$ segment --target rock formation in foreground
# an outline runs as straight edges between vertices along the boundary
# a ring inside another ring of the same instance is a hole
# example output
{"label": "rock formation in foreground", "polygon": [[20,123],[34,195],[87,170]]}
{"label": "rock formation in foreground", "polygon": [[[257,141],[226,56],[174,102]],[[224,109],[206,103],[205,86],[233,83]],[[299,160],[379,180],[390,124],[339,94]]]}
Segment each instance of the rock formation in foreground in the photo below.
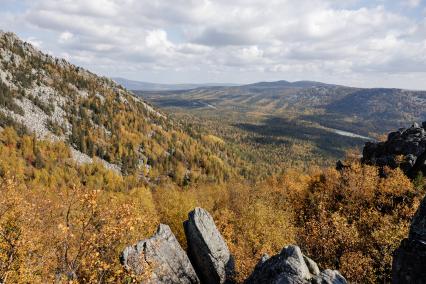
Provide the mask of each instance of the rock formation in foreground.
{"label": "rock formation in foreground", "polygon": [[136,245],[127,247],[123,250],[121,257],[121,262],[127,270],[146,279],[143,283],[200,283],[198,278],[185,252],[181,247],[168,225],[160,224],[155,235],[150,238],[138,242]]}
{"label": "rock formation in foreground", "polygon": [[[188,220],[184,222],[184,227],[188,245],[188,252],[191,262],[182,249],[168,226],[161,224],[156,234],[150,238],[139,242],[135,245],[125,248],[121,257],[121,262],[130,273],[144,276],[142,283],[210,283],[214,284],[233,283],[234,267],[233,257],[230,253],[225,241],[217,229],[211,215],[202,208],[197,208],[189,213]],[[296,246],[287,246],[280,253],[272,257],[264,256],[256,266],[252,274],[245,282],[249,284],[264,283],[281,283],[306,284],[310,283],[321,284],[343,284],[347,281],[338,271],[326,270],[321,272],[315,262],[302,254],[300,248]]]}
{"label": "rock formation in foreground", "polygon": [[188,255],[202,283],[207,283],[209,284],[231,282],[234,275],[234,262],[225,241],[216,227],[213,219],[208,212],[201,208],[196,208],[188,214],[188,220],[184,222],[184,226],[188,247]]}
{"label": "rock formation in foreground", "polygon": [[416,213],[411,225],[408,238],[403,239],[398,249],[394,252],[392,268],[392,283],[426,283],[426,198],[424,198]]}
{"label": "rock formation in foreground", "polygon": [[272,257],[264,256],[256,266],[253,272],[244,284],[270,283],[284,283],[305,284],[309,283],[340,284],[347,283],[344,277],[337,271],[330,270],[328,269],[321,272],[320,271],[317,264],[309,258],[303,255],[299,247],[297,246],[287,246],[278,254]]}
{"label": "rock formation in foreground", "polygon": [[363,152],[362,162],[367,164],[376,165],[381,167],[386,166],[393,168],[399,167],[409,176],[413,177],[420,171],[426,174],[426,130],[425,132],[426,122],[423,122],[421,128],[416,122],[408,129],[401,128],[397,131],[389,133],[386,142],[366,142]]}

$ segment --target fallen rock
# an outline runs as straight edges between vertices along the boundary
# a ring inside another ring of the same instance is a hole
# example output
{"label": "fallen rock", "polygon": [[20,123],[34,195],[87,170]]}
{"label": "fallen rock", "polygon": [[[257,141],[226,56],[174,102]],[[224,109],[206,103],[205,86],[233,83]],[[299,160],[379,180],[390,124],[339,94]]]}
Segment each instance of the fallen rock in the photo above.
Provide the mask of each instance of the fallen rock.
{"label": "fallen rock", "polygon": [[136,245],[126,247],[121,255],[120,260],[123,266],[130,272],[136,275],[145,277],[143,283],[200,283],[200,282],[185,252],[181,247],[168,225],[160,224],[155,235],[150,238],[140,241]]}
{"label": "fallen rock", "polygon": [[392,283],[426,283],[426,198],[424,198],[412,221],[408,238],[404,239],[393,255],[392,274]]}
{"label": "fallen rock", "polygon": [[234,273],[234,263],[233,258],[223,238],[216,227],[213,219],[208,212],[201,208],[196,208],[188,214],[188,220],[184,222],[184,226],[188,247],[188,255],[202,283],[212,284],[221,283],[228,283],[233,281]]}
{"label": "fallen rock", "polygon": [[253,272],[245,282],[246,284],[269,283],[278,283],[283,284],[287,283],[296,284],[318,283],[342,284],[347,283],[345,279],[338,271],[326,270],[320,272],[316,263],[311,259],[303,255],[299,247],[291,245],[284,248],[279,254],[267,259],[263,258],[256,266]]}

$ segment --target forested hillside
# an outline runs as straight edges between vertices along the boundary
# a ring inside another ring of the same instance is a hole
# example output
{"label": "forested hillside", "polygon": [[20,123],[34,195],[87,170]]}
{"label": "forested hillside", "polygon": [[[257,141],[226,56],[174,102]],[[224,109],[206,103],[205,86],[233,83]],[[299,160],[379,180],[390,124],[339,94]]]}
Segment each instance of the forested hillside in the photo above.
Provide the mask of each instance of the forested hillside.
{"label": "forested hillside", "polygon": [[[251,152],[247,148],[243,151],[218,136],[219,132],[196,120],[179,122],[167,116],[112,82],[66,62],[43,54],[11,34],[1,34],[0,41],[0,105],[0,283],[132,283],[142,279],[123,268],[118,257],[125,247],[152,235],[159,223],[168,224],[182,247],[186,250],[186,239],[182,224],[187,218],[187,213],[199,206],[209,211],[235,259],[235,281],[242,284],[264,253],[277,254],[285,245],[296,244],[322,268],[338,269],[349,281],[374,283],[390,281],[392,253],[401,239],[407,235],[409,223],[425,192],[421,175],[412,181],[398,168],[392,169],[360,164],[358,153],[346,155],[343,168],[321,167],[312,159],[284,166],[271,160],[268,166],[258,164],[258,159],[244,156]],[[271,155],[289,156],[284,148],[277,147]]]}
{"label": "forested hillside", "polygon": [[275,117],[287,118],[296,117],[300,120],[316,123],[323,126],[348,131],[367,136],[376,136],[405,125],[406,121],[418,121],[426,118],[424,107],[426,103],[426,92],[397,89],[373,88],[357,88],[306,81],[295,82],[278,81],[274,82],[263,82],[240,86],[200,88],[184,91],[144,92],[136,92],[161,107],[175,107],[183,109],[191,109],[202,108],[220,111],[234,111],[242,113],[255,112],[263,113]]}
{"label": "forested hillside", "polygon": [[14,126],[22,133],[34,132],[38,137],[56,141],[65,141],[70,147],[76,161],[85,162],[97,158],[108,167],[124,174],[142,176],[149,182],[156,182],[161,179],[169,177],[179,184],[183,185],[201,178],[225,181],[232,173],[232,169],[228,166],[227,153],[212,150],[208,142],[196,141],[187,134],[181,131],[179,126],[162,114],[109,79],[96,76],[88,71],[40,52],[10,33],[0,33],[0,89],[2,93],[0,104],[0,123],[1,127]]}

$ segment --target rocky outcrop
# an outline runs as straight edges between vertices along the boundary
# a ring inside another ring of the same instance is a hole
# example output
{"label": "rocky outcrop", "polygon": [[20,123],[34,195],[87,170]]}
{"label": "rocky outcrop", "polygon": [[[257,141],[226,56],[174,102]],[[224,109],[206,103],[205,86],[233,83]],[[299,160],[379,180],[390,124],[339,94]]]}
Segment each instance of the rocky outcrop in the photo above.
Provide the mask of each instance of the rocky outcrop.
{"label": "rocky outcrop", "polygon": [[198,278],[185,252],[181,247],[177,240],[167,225],[160,224],[156,233],[153,237],[138,242],[136,245],[127,247],[123,250],[120,260],[124,267],[131,273],[141,277],[144,283],[200,283]]}
{"label": "rocky outcrop", "polygon": [[411,225],[408,238],[403,240],[398,248],[394,253],[393,257],[392,272],[392,283],[426,283],[426,199],[425,197],[416,213]]}
{"label": "rocky outcrop", "polygon": [[[188,220],[184,222],[185,233],[187,238],[189,258],[182,249],[168,226],[161,224],[153,237],[139,242],[135,245],[125,248],[120,259],[124,267],[132,274],[138,276],[137,280],[143,279],[141,283],[233,283],[234,273],[234,261],[223,238],[217,229],[213,219],[209,213],[201,208],[196,208],[188,214]],[[339,272],[327,269],[321,272],[316,262],[301,253],[300,247],[295,246],[287,246],[279,254],[272,257],[265,255],[261,259],[250,276],[244,283],[251,284],[263,283],[320,284],[345,284],[346,280]]]}
{"label": "rocky outcrop", "polygon": [[410,128],[406,129],[402,128],[397,131],[389,133],[386,142],[366,142],[363,152],[362,162],[366,164],[376,165],[381,167],[386,166],[393,168],[399,167],[409,176],[414,177],[419,171],[426,173],[426,122],[423,122],[421,127],[415,122]]}
{"label": "rocky outcrop", "polygon": [[346,283],[345,278],[337,271],[328,270],[320,271],[316,263],[309,258],[303,255],[299,247],[295,246],[286,246],[281,252],[281,253],[270,258],[264,256],[256,266],[253,272],[245,282],[246,284],[267,283],[289,283],[296,284],[319,283],[342,284]]}
{"label": "rocky outcrop", "polygon": [[311,281],[311,283],[316,284],[343,284],[347,283],[346,279],[338,272],[340,271],[327,269],[323,271],[319,274],[320,275],[314,277]]}
{"label": "rocky outcrop", "polygon": [[225,241],[217,229],[213,219],[208,212],[201,208],[195,208],[195,210],[191,211],[188,216],[188,220],[184,222],[184,226],[188,247],[188,255],[202,283],[214,284],[219,283],[231,282],[234,275],[234,262]]}

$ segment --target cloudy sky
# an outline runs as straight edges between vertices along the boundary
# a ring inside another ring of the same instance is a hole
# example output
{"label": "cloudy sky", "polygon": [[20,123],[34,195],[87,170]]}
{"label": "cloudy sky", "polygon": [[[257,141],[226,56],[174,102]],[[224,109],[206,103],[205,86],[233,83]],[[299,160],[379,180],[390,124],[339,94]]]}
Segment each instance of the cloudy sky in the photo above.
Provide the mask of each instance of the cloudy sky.
{"label": "cloudy sky", "polygon": [[369,87],[376,86],[426,89],[426,0],[184,0],[0,0],[0,29],[13,32],[47,52],[66,59],[100,74],[113,77],[119,76],[135,80],[165,83],[202,82],[222,82],[245,83],[260,81],[287,80],[314,80],[348,85]]}

